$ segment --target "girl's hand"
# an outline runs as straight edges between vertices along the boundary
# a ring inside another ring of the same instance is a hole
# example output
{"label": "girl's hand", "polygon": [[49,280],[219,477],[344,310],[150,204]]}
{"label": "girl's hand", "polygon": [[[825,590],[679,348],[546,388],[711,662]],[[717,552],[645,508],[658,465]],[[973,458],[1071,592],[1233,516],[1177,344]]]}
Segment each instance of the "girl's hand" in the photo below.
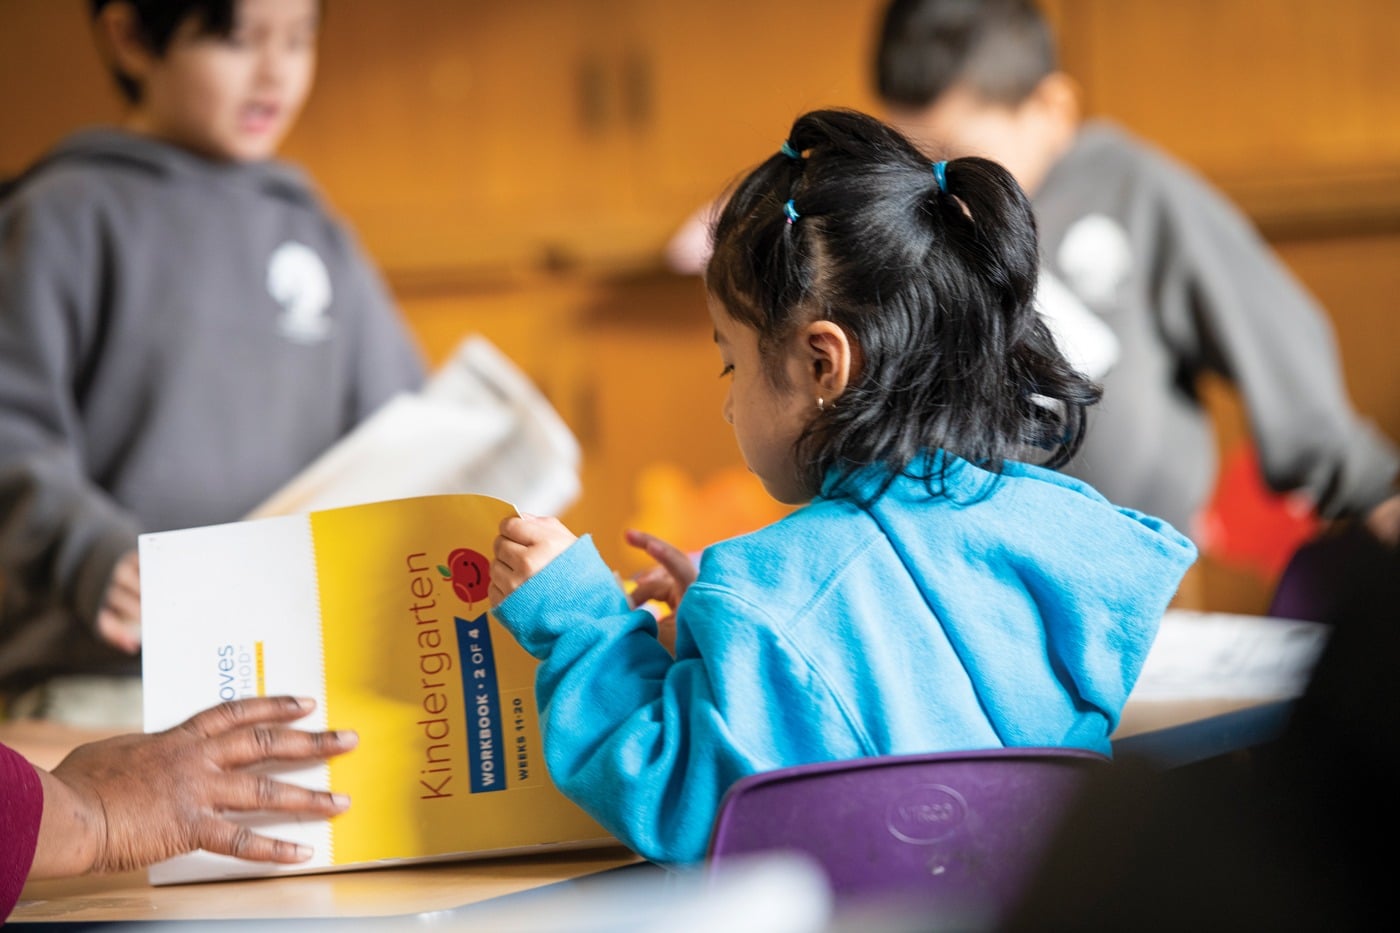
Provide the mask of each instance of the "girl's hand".
{"label": "girl's hand", "polygon": [[662,602],[670,608],[670,613],[657,618],[658,640],[674,655],[676,633],[675,612],[685,592],[698,575],[695,564],[685,552],[654,536],[636,530],[627,530],[624,536],[629,544],[642,550],[658,562],[657,566],[641,573],[634,578],[635,586],[628,594],[629,605],[634,609],[650,601]]}
{"label": "girl's hand", "polygon": [[358,741],[354,732],[305,732],[286,725],[310,713],[315,702],[286,696],[235,700],[212,708],[163,733],[126,735],[77,747],[51,773],[39,771],[45,798],[39,841],[31,874],[35,878],[130,870],[198,849],[255,861],[290,863],[304,861],[313,853],[305,846],[264,836],[229,820],[227,814],[242,811],[271,811],[324,819],[347,809],[347,798],[283,782],[257,770],[268,763],[311,763],[351,750]]}
{"label": "girl's hand", "polygon": [[627,530],[624,537],[630,545],[643,551],[657,561],[657,566],[635,576],[636,586],[628,595],[629,605],[635,608],[651,600],[666,603],[674,613],[685,592],[698,576],[696,566],[689,556],[678,548],[652,535],[634,530]]}
{"label": "girl's hand", "polygon": [[490,605],[494,608],[576,541],[577,537],[555,518],[528,515],[506,517],[500,525],[499,534],[494,543],[494,557],[490,569],[491,580],[489,590]]}
{"label": "girl's hand", "polygon": [[96,620],[96,630],[99,638],[106,643],[128,654],[135,654],[141,647],[141,593],[138,551],[133,550],[126,553],[116,564]]}

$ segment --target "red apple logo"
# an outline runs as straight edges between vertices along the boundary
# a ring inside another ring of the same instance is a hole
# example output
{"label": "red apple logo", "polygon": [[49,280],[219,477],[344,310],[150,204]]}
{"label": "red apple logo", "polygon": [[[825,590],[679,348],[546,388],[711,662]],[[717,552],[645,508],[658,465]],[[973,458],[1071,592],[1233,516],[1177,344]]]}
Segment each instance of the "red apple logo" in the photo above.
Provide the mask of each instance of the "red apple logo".
{"label": "red apple logo", "polygon": [[473,550],[465,548],[456,548],[448,556],[446,565],[438,565],[438,571],[443,577],[451,582],[452,588],[459,599],[468,604],[474,603],[486,597],[489,589],[489,561],[481,554]]}

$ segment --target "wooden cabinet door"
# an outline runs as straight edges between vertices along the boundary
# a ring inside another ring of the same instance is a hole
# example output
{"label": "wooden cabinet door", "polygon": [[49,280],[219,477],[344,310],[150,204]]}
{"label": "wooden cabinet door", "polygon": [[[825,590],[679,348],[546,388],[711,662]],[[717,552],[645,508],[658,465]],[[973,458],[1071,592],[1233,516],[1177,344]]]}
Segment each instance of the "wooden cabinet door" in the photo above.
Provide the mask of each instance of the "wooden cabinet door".
{"label": "wooden cabinet door", "polygon": [[623,73],[640,103],[628,109],[635,119],[627,128],[635,183],[631,210],[656,225],[656,218],[671,218],[671,226],[655,231],[653,240],[660,240],[692,210],[722,193],[727,185],[778,148],[794,118],[806,110],[830,106],[851,106],[876,111],[869,65],[882,0],[810,0],[799,5],[781,0],[714,0],[704,3],[673,3],[650,0],[617,0],[619,25],[613,36]]}
{"label": "wooden cabinet door", "polygon": [[1204,173],[1228,192],[1271,235],[1314,236],[1358,227],[1394,229],[1400,199],[1400,73],[1393,62],[1400,35],[1400,4],[1390,0],[1181,0],[1171,3],[1113,0],[1057,0],[1063,65],[1084,87],[1086,111],[1118,120]]}
{"label": "wooden cabinet door", "polygon": [[327,6],[321,42],[321,66],[317,89],[285,151],[310,166],[335,203],[355,220],[380,263],[397,271],[528,266],[557,261],[555,256],[588,218],[605,213],[616,194],[608,172],[608,140],[591,125],[589,86],[599,36],[608,29],[606,0],[531,0],[527,3],[500,3],[481,0],[340,0]]}

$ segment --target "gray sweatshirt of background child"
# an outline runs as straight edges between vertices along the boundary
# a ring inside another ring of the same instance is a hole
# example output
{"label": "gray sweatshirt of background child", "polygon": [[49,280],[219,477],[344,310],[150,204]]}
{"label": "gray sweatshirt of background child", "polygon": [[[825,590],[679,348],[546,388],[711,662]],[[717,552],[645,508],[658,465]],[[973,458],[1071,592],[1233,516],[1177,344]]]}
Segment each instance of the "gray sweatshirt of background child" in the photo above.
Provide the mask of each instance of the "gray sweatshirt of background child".
{"label": "gray sweatshirt of background child", "polygon": [[[67,139],[0,197],[0,687],[15,689],[57,672],[139,671],[139,662],[103,646],[93,634],[93,623],[116,560],[137,543],[137,533],[237,520],[397,391],[421,384],[423,360],[375,271],[346,229],[329,215],[302,174],[282,162],[214,163],[175,147],[115,130],[89,130]],[[209,599],[238,584],[238,567],[208,567]]]}
{"label": "gray sweatshirt of background child", "polygon": [[1089,481],[1111,500],[1162,517],[1189,534],[1200,532],[1194,523],[1214,489],[1218,462],[1212,425],[1197,393],[1196,378],[1209,371],[1225,377],[1238,390],[1265,478],[1276,491],[1303,491],[1327,518],[1363,512],[1391,493],[1400,461],[1394,444],[1354,411],[1347,396],[1330,321],[1237,210],[1193,173],[1107,123],[1085,124],[1069,152],[1055,165],[1034,198],[1044,260],[1049,268],[1115,333],[1119,356],[1103,378],[1104,398],[1091,412],[1085,446],[1065,471]]}

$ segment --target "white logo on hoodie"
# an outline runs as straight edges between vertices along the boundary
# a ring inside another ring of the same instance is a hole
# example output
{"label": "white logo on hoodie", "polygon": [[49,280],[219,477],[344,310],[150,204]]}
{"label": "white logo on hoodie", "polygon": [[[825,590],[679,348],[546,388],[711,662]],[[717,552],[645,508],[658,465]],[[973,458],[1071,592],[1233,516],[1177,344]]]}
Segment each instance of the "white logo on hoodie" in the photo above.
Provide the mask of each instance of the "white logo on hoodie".
{"label": "white logo on hoodie", "polygon": [[1093,380],[1102,379],[1120,358],[1121,346],[1112,329],[1097,315],[1084,305],[1077,296],[1048,269],[1041,267],[1035,304],[1051,331],[1061,351],[1075,369]]}
{"label": "white logo on hoodie", "polygon": [[1122,288],[1132,273],[1134,260],[1131,242],[1125,229],[1115,220],[1105,215],[1095,213],[1078,220],[1064,235],[1057,257],[1068,286],[1096,311],[1106,313],[1116,310]]}
{"label": "white logo on hoodie", "polygon": [[332,300],[332,289],[329,274],[323,261],[313,249],[299,242],[287,241],[274,250],[268,264],[267,287],[273,299],[284,308],[277,322],[279,332],[290,341],[307,344],[320,342],[329,336],[334,322],[328,313]]}

